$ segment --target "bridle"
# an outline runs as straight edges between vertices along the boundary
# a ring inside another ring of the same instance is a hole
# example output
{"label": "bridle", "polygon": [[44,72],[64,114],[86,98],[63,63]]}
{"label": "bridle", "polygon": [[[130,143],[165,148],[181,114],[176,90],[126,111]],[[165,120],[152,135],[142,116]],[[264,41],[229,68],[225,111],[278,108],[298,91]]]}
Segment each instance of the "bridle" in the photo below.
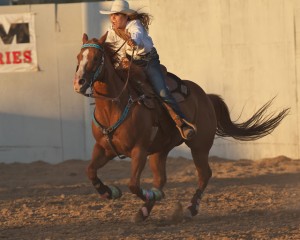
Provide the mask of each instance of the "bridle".
{"label": "bridle", "polygon": [[[104,54],[102,54],[101,62],[100,63],[96,70],[93,74],[92,79],[89,84],[89,88],[91,89],[91,93],[80,93],[83,95],[87,97],[94,97],[93,88],[93,86],[96,80],[99,76],[102,71],[104,64]],[[82,45],[81,49],[88,48],[95,48],[99,50],[103,53],[104,53],[104,50],[102,46],[98,44],[91,43],[87,43]]]}
{"label": "bridle", "polygon": [[[125,83],[121,91],[118,95],[117,97],[108,97],[99,93],[98,92],[96,96],[94,93],[94,89],[93,86],[97,79],[100,75],[103,70],[104,62],[104,49],[101,45],[93,43],[87,43],[82,45],[81,49],[86,48],[95,48],[101,51],[102,52],[102,56],[101,61],[99,65],[96,70],[93,74],[92,79],[89,84],[89,87],[86,89],[90,88],[92,92],[88,93],[80,93],[83,95],[87,97],[94,98],[100,98],[106,100],[115,101],[119,101],[120,98],[123,93],[127,87],[129,79],[130,71],[132,61],[132,57],[130,63],[128,70],[127,78]],[[133,55],[134,53],[134,49],[132,54]]]}

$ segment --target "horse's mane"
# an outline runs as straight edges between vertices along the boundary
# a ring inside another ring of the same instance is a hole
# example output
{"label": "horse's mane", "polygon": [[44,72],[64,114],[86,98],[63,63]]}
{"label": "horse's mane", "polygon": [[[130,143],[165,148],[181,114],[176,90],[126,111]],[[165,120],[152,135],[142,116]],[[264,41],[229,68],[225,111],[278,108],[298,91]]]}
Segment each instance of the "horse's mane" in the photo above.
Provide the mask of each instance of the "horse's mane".
{"label": "horse's mane", "polygon": [[106,53],[112,64],[112,65],[116,65],[119,61],[119,56],[116,52],[116,47],[113,43],[109,43],[105,42],[103,43],[99,42],[99,40],[95,38],[94,38],[90,40],[92,41],[90,42],[94,43],[99,44],[104,48],[104,52]]}
{"label": "horse's mane", "polygon": [[116,48],[114,44],[112,43],[106,43],[106,42],[101,45],[104,47],[105,51],[107,54],[112,64],[115,65],[119,62],[119,56],[117,52],[116,54]]}

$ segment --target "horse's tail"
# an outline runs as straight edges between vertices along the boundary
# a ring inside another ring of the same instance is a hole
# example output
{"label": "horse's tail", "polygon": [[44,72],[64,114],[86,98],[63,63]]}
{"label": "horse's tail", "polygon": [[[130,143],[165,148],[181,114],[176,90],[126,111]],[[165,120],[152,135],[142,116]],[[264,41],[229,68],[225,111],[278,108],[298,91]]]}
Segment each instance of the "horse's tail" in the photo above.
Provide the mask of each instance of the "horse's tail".
{"label": "horse's tail", "polygon": [[217,121],[217,126],[216,135],[223,137],[232,137],[237,140],[248,141],[255,140],[263,137],[271,133],[289,113],[289,108],[283,110],[276,115],[274,113],[266,115],[266,112],[270,106],[273,100],[272,99],[262,106],[251,118],[246,121],[241,123],[237,123],[231,120],[230,115],[228,108],[226,104],[220,96],[212,94],[208,94],[209,97],[214,107],[216,115]]}

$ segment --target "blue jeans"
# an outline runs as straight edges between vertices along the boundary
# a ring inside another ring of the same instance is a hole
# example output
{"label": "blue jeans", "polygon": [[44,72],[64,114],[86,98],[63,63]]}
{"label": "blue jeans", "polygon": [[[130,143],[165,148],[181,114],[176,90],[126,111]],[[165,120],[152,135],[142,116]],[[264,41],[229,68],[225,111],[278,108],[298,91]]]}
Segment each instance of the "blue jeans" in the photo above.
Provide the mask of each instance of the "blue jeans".
{"label": "blue jeans", "polygon": [[143,56],[139,59],[133,59],[133,63],[142,67],[151,83],[152,86],[157,95],[173,109],[175,113],[181,117],[181,118],[185,118],[176,101],[167,87],[165,82],[164,75],[161,69],[159,57],[155,48],[153,48],[147,55]]}

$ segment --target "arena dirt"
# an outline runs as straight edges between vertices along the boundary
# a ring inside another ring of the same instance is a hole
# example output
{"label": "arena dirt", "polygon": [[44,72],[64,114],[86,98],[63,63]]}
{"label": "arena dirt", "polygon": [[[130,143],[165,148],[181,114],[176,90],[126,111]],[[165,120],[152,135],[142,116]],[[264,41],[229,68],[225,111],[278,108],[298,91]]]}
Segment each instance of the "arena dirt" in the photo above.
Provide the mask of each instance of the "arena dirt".
{"label": "arena dirt", "polygon": [[[257,239],[300,239],[300,160],[292,160],[282,156],[275,158],[257,161],[247,160],[234,161],[211,157],[210,162],[213,172],[213,176],[207,188],[201,204],[200,214],[192,219],[172,218],[173,211],[181,205],[186,206],[192,196],[197,185],[197,179],[194,165],[191,160],[180,158],[169,158],[167,167],[168,175],[168,182],[164,188],[166,197],[155,206],[150,217],[142,223],[133,223],[132,219],[142,204],[141,200],[129,193],[127,185],[130,174],[130,162],[122,161],[112,161],[99,171],[99,175],[105,183],[119,186],[124,191],[121,199],[110,201],[101,199],[90,184],[85,174],[85,168],[88,161],[72,160],[66,161],[60,164],[53,165],[42,162],[36,162],[29,164],[0,164],[0,239],[116,239]],[[143,187],[151,187],[151,173],[147,167],[143,172],[142,181]]]}

